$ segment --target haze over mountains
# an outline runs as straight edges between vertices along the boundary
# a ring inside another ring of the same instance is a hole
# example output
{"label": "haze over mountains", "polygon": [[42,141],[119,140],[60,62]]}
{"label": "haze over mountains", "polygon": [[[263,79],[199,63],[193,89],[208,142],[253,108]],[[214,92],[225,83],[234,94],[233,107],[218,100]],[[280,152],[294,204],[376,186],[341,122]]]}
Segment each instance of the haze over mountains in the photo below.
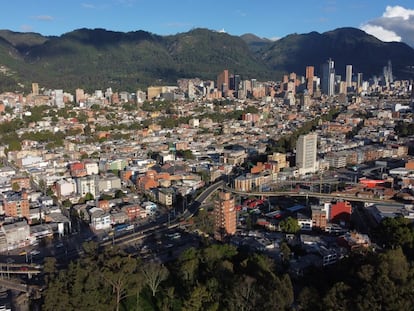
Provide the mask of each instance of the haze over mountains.
{"label": "haze over mountains", "polygon": [[177,79],[196,77],[215,80],[218,73],[224,69],[241,75],[243,79],[254,78],[260,80],[279,79],[283,73],[294,72],[304,76],[306,66],[310,65],[314,66],[317,74],[321,65],[329,58],[334,59],[337,73],[344,75],[346,64],[352,64],[355,72],[363,72],[365,80],[374,75],[381,75],[383,66],[391,59],[394,74],[398,79],[413,78],[411,67],[414,63],[414,49],[403,43],[385,43],[358,29],[352,28],[341,28],[323,33],[293,34],[276,41],[259,38],[251,33],[239,37],[205,29],[198,28],[188,32],[167,36],[161,36],[143,31],[125,32],[117,32],[101,29],[80,29],[55,37],[47,37],[34,33],[19,33],[0,29],[0,90],[19,90],[18,83],[28,88],[32,81],[50,88],[74,89],[79,87],[87,89],[110,88],[134,91],[139,87],[157,84],[175,83]]}

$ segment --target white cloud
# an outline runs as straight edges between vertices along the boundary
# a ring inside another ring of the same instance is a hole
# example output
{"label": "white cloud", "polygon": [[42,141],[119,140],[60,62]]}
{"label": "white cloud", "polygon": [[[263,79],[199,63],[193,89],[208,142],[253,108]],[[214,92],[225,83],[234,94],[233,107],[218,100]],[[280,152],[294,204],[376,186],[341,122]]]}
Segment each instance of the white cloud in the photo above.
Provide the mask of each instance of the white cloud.
{"label": "white cloud", "polygon": [[387,6],[382,16],[372,20],[360,26],[361,29],[383,41],[399,41],[404,42],[414,47],[414,9],[410,9],[399,6]]}
{"label": "white cloud", "polygon": [[395,33],[395,32],[385,29],[381,26],[366,24],[361,27],[361,29],[365,31],[367,33],[372,35],[385,42],[390,42],[395,41],[400,42],[402,38]]}
{"label": "white cloud", "polygon": [[89,9],[95,9],[96,7],[95,5],[88,3],[83,3],[80,5],[84,8]]}
{"label": "white cloud", "polygon": [[267,39],[271,40],[269,41],[277,41],[281,39],[281,37],[272,37]]}
{"label": "white cloud", "polygon": [[402,18],[403,20],[407,20],[412,16],[414,16],[414,10],[408,9],[405,8],[400,6],[396,6],[392,7],[393,6],[388,6],[387,5],[386,10],[383,14],[383,17],[388,18],[393,18],[397,17],[398,18]]}
{"label": "white cloud", "polygon": [[46,15],[40,15],[32,17],[36,20],[43,21],[52,21],[54,18],[52,16]]}

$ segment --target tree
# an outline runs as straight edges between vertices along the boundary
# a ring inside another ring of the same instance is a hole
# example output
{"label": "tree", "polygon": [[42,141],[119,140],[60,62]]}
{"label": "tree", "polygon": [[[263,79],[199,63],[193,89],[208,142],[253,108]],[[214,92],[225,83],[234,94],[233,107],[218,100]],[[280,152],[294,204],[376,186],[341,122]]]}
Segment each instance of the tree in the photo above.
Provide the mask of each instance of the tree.
{"label": "tree", "polygon": [[15,182],[12,184],[12,190],[16,192],[20,190],[20,186],[19,183]]}
{"label": "tree", "polygon": [[62,206],[66,208],[70,208],[72,205],[71,201],[68,199],[66,199],[62,201]]}
{"label": "tree", "polygon": [[282,242],[280,246],[280,251],[283,257],[284,258],[282,258],[284,262],[289,262],[290,257],[291,255],[291,251],[289,247],[286,242]]}
{"label": "tree", "polygon": [[14,141],[10,141],[8,145],[7,151],[18,151],[22,150],[22,146],[21,145],[20,140],[12,140]]}
{"label": "tree", "polygon": [[44,179],[40,179],[38,185],[39,189],[43,194],[44,196],[46,193],[47,185]]}
{"label": "tree", "polygon": [[85,201],[95,200],[94,199],[94,197],[92,193],[88,192],[89,193],[86,193],[84,197]]}
{"label": "tree", "polygon": [[124,192],[122,190],[118,189],[119,190],[116,190],[115,194],[115,198],[122,198],[126,196]]}
{"label": "tree", "polygon": [[100,270],[101,276],[104,280],[110,284],[113,292],[115,296],[115,301],[116,311],[119,311],[120,304],[122,300],[126,298],[128,294],[127,290],[130,289],[133,284],[134,279],[132,277],[137,267],[137,263],[136,259],[125,257],[116,256],[105,260],[103,268]]}
{"label": "tree", "polygon": [[203,307],[206,303],[211,301],[211,294],[210,294],[205,286],[197,285],[196,285],[190,294],[190,296],[184,303],[182,310],[185,311],[195,311],[204,310]]}
{"label": "tree", "polygon": [[163,265],[158,263],[152,262],[151,262],[143,266],[142,270],[146,283],[149,287],[152,293],[152,296],[155,297],[156,293],[157,292],[160,285],[168,276],[169,272],[167,268]]}
{"label": "tree", "polygon": [[414,240],[414,233],[413,228],[410,221],[402,216],[391,218],[389,217],[382,220],[376,231],[376,234],[379,240],[388,248],[396,248],[400,246],[405,247],[412,247]]}
{"label": "tree", "polygon": [[245,276],[237,283],[237,287],[236,285],[233,290],[232,300],[231,300],[234,305],[234,310],[247,311],[256,310],[256,305],[258,297],[259,299],[256,289],[256,279],[249,276]]}
{"label": "tree", "polygon": [[287,217],[287,218],[281,221],[279,225],[280,229],[282,232],[291,233],[295,233],[299,231],[301,229],[299,224],[298,223],[297,219],[291,217]]}
{"label": "tree", "polygon": [[52,257],[46,257],[44,261],[44,265],[43,272],[45,275],[45,281],[47,285],[51,280],[53,280],[56,275],[57,271],[56,266],[56,262],[57,264],[56,258]]}
{"label": "tree", "polygon": [[339,310],[343,311],[347,310],[351,310],[349,307],[349,300],[348,300],[350,296],[349,294],[351,289],[348,285],[343,282],[338,282],[329,290],[327,294],[324,298],[323,301],[325,311],[326,310]]}

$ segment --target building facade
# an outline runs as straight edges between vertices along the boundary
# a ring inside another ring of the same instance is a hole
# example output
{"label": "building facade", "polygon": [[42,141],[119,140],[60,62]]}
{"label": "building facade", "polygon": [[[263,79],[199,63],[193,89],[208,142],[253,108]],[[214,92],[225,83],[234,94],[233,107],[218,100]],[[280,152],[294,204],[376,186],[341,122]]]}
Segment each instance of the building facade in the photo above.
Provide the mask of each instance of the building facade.
{"label": "building facade", "polygon": [[317,138],[318,138],[316,133],[309,133],[311,134],[303,135],[299,136],[296,146],[296,165],[299,170],[299,174],[302,175],[308,173],[314,173],[318,170],[317,153]]}
{"label": "building facade", "polygon": [[220,192],[218,198],[215,202],[214,210],[215,220],[215,238],[220,241],[224,240],[227,236],[236,234],[236,217],[235,200],[231,193],[224,192]]}

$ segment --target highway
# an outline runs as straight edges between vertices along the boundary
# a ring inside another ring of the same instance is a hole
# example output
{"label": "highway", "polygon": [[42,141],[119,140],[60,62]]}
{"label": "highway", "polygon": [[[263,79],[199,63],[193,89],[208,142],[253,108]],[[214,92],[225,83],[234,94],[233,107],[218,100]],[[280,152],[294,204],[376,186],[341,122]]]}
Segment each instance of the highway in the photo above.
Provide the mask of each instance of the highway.
{"label": "highway", "polygon": [[274,196],[272,197],[281,196],[308,197],[314,197],[322,199],[338,200],[339,199],[346,201],[362,202],[367,203],[387,203],[398,204],[396,201],[377,198],[362,198],[345,194],[338,193],[332,194],[315,192],[301,191],[270,191],[266,192],[262,191],[253,191],[249,192],[241,191],[236,190],[227,186],[226,185],[223,189],[227,191],[236,194],[245,195],[262,196],[267,197]]}

